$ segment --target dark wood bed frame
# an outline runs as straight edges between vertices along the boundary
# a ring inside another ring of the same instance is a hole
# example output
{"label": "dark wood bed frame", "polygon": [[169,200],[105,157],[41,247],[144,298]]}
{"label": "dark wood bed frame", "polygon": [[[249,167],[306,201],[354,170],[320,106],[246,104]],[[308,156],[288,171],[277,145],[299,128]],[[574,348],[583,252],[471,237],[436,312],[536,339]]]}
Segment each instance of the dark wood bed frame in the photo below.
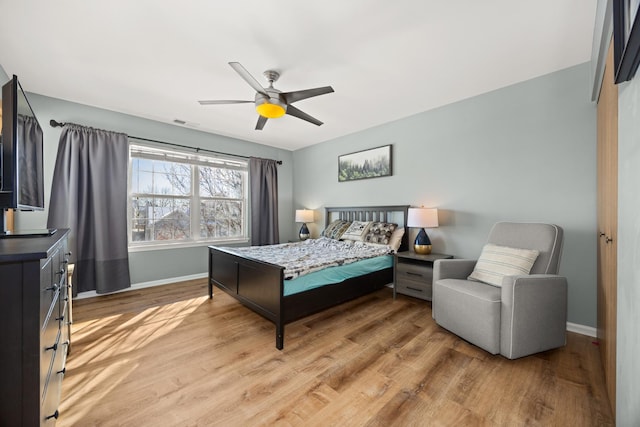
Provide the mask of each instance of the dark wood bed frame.
{"label": "dark wood bed frame", "polygon": [[[214,285],[234,297],[245,306],[274,323],[276,328],[276,348],[282,351],[284,343],[284,326],[288,323],[359,297],[380,289],[394,280],[394,268],[389,268],[346,280],[336,284],[331,284],[292,295],[284,296],[284,267],[250,258],[239,256],[222,247],[209,246],[209,279],[208,284],[209,298],[213,298],[213,289]],[[366,221],[399,222],[393,219],[392,215],[402,214],[403,222],[399,225],[404,226],[405,231],[400,248],[401,251],[408,248],[407,216],[409,206],[353,207],[335,207],[325,208],[325,226],[335,219]]]}

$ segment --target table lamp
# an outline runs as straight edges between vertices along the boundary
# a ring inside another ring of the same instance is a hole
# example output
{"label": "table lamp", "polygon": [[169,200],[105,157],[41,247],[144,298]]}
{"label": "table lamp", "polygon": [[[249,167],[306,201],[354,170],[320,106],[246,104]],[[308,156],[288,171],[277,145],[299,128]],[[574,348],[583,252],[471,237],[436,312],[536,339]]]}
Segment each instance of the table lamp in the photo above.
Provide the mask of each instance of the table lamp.
{"label": "table lamp", "polygon": [[299,236],[300,240],[305,240],[310,237],[310,233],[307,227],[306,222],[313,222],[314,218],[314,214],[313,210],[301,209],[303,210],[295,210],[295,222],[301,222],[302,226],[299,232]]}
{"label": "table lamp", "polygon": [[436,208],[420,208],[409,208],[408,210],[407,227],[420,228],[420,230],[414,242],[414,252],[418,254],[430,254],[432,249],[432,244],[424,228],[434,228],[439,226],[437,210]]}

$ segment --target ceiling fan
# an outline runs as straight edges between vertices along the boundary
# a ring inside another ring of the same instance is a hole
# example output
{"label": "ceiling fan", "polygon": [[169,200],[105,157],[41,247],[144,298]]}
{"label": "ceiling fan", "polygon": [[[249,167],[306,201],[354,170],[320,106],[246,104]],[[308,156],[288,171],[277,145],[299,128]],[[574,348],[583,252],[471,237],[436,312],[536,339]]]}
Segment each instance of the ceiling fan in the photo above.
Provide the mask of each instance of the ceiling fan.
{"label": "ceiling fan", "polygon": [[269,118],[277,118],[287,114],[309,122],[319,126],[324,123],[298,109],[291,104],[297,101],[325,94],[335,92],[331,86],[288,92],[283,92],[273,87],[273,83],[277,81],[280,75],[277,71],[272,70],[268,70],[263,73],[269,83],[269,87],[263,88],[253,76],[238,62],[229,62],[229,64],[256,92],[254,101],[244,100],[203,100],[197,101],[202,105],[234,104],[243,103],[254,103],[259,116],[255,129],[261,131]]}

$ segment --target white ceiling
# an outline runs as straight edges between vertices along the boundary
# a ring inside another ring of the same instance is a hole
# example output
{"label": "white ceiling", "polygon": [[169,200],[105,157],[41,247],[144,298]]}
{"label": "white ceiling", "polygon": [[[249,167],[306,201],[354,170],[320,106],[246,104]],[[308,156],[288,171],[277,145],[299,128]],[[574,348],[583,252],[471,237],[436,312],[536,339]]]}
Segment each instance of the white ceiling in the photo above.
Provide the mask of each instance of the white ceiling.
{"label": "white ceiling", "polygon": [[[349,134],[571,66],[590,60],[597,0],[473,0],[459,1],[411,0],[351,0],[347,1],[255,0],[219,1],[120,0],[100,1],[72,0],[0,0],[0,64],[9,75],[17,74],[27,91],[169,123],[178,118],[196,129],[293,150]],[[197,99],[254,99],[254,90],[227,64],[237,60],[260,82],[266,84],[261,72],[272,68],[282,73],[275,87],[287,91],[331,85],[336,92],[300,101],[295,106],[325,123],[319,127],[291,116],[268,121],[263,131],[254,131],[257,115],[252,104],[200,106]]]}

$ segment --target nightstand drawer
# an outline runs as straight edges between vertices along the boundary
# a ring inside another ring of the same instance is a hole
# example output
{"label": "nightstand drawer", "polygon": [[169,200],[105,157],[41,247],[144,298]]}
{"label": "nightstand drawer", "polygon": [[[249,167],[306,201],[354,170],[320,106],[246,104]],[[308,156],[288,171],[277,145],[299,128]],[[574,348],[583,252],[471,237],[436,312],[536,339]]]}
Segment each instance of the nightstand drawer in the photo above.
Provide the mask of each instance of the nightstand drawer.
{"label": "nightstand drawer", "polygon": [[411,280],[404,278],[397,278],[395,286],[396,286],[396,292],[406,295],[426,300],[432,300],[432,285],[431,281],[421,281]]}
{"label": "nightstand drawer", "polygon": [[404,263],[398,263],[397,266],[396,278],[399,280],[405,279],[415,281],[427,281],[429,284],[432,281],[433,271],[432,267],[423,265]]}

